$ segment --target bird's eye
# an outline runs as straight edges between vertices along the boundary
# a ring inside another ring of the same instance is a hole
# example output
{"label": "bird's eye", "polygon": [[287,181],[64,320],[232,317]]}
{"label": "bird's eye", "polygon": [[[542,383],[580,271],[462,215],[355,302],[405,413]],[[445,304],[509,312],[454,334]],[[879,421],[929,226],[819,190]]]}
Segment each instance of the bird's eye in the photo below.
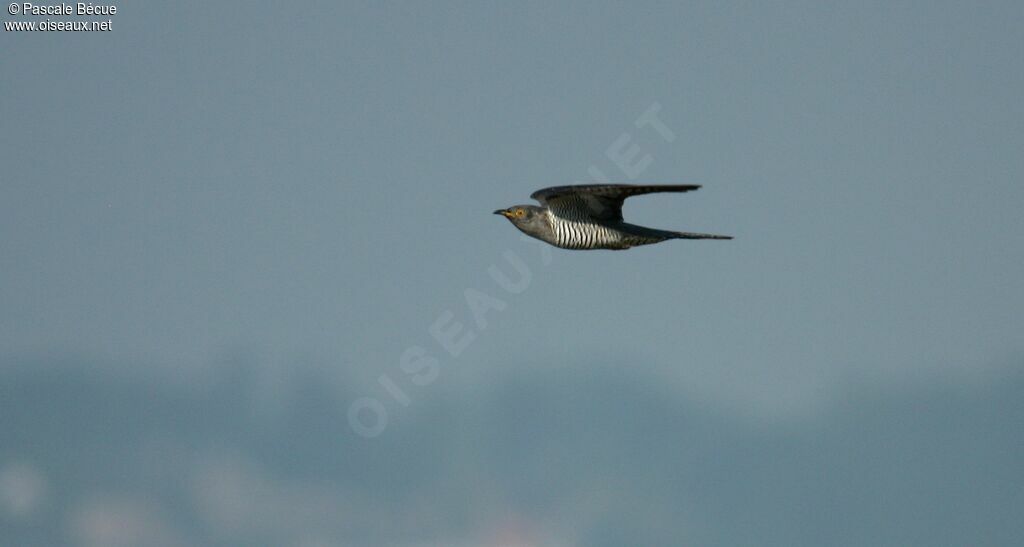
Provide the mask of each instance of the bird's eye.
{"label": "bird's eye", "polygon": [[525,214],[525,210],[523,209],[516,209],[514,212],[515,216],[518,217],[523,217]]}

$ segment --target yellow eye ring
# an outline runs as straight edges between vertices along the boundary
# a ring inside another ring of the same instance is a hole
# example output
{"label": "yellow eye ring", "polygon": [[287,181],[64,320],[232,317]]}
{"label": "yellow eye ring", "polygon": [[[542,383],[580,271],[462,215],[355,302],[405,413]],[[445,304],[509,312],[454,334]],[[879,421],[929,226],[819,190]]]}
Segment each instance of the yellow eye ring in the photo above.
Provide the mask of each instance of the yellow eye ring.
{"label": "yellow eye ring", "polygon": [[521,209],[517,209],[514,211],[514,215],[517,217],[523,217],[525,214],[525,210]]}

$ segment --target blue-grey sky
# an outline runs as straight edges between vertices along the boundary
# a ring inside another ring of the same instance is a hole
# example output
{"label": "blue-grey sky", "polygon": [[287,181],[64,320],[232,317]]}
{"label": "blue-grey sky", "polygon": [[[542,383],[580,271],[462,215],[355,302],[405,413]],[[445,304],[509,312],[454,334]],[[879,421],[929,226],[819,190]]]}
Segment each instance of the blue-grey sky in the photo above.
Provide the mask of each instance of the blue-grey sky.
{"label": "blue-grey sky", "polygon": [[[0,536],[24,543],[83,545],[860,545],[1013,544],[1024,540],[1019,511],[1024,490],[1024,283],[1024,7],[1019,2],[697,3],[458,3],[412,4],[179,2],[118,6],[112,17],[47,16],[52,20],[112,20],[111,32],[0,32],[0,387]],[[732,234],[735,241],[676,241],[620,252],[543,251],[490,211],[521,202],[540,187],[606,178],[619,182],[703,184],[697,193],[635,197],[626,206],[627,219],[659,228]],[[3,14],[3,21],[44,21],[47,17]]]}

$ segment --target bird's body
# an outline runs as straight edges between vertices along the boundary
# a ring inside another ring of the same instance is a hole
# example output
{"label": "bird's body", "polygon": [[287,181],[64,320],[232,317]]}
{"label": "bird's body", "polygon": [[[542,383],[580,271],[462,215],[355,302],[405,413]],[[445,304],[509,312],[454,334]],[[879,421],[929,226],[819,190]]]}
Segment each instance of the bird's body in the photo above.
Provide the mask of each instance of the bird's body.
{"label": "bird's body", "polygon": [[639,230],[634,229],[640,227],[622,223],[605,223],[587,220],[572,220],[563,218],[547,211],[548,221],[552,228],[552,238],[544,240],[557,247],[576,250],[607,249],[625,249],[636,246],[660,242],[669,238],[656,236],[652,234],[645,235]]}
{"label": "bird's body", "polygon": [[618,250],[655,243],[671,239],[733,239],[729,236],[697,233],[664,231],[626,223],[622,220],[621,208],[623,202],[628,196],[659,192],[685,192],[698,189],[698,185],[642,185],[608,184],[551,187],[536,191],[530,196],[539,201],[542,206],[526,205],[516,206],[493,212],[505,216],[519,229],[528,235],[560,248],[579,250],[605,249]]}

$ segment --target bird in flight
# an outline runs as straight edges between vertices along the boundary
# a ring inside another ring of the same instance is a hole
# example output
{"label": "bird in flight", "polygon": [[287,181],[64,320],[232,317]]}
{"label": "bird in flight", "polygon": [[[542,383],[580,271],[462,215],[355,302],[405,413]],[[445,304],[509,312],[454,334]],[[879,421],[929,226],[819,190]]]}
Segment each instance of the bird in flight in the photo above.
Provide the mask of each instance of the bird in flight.
{"label": "bird in flight", "polygon": [[505,217],[518,229],[528,235],[560,248],[578,250],[606,249],[622,250],[637,246],[657,243],[670,239],[713,239],[730,240],[732,236],[659,230],[623,222],[622,207],[624,200],[630,196],[661,192],[686,192],[698,189],[700,185],[652,185],[598,184],[594,185],[575,185],[544,188],[530,195],[542,205],[519,205],[493,211]]}

